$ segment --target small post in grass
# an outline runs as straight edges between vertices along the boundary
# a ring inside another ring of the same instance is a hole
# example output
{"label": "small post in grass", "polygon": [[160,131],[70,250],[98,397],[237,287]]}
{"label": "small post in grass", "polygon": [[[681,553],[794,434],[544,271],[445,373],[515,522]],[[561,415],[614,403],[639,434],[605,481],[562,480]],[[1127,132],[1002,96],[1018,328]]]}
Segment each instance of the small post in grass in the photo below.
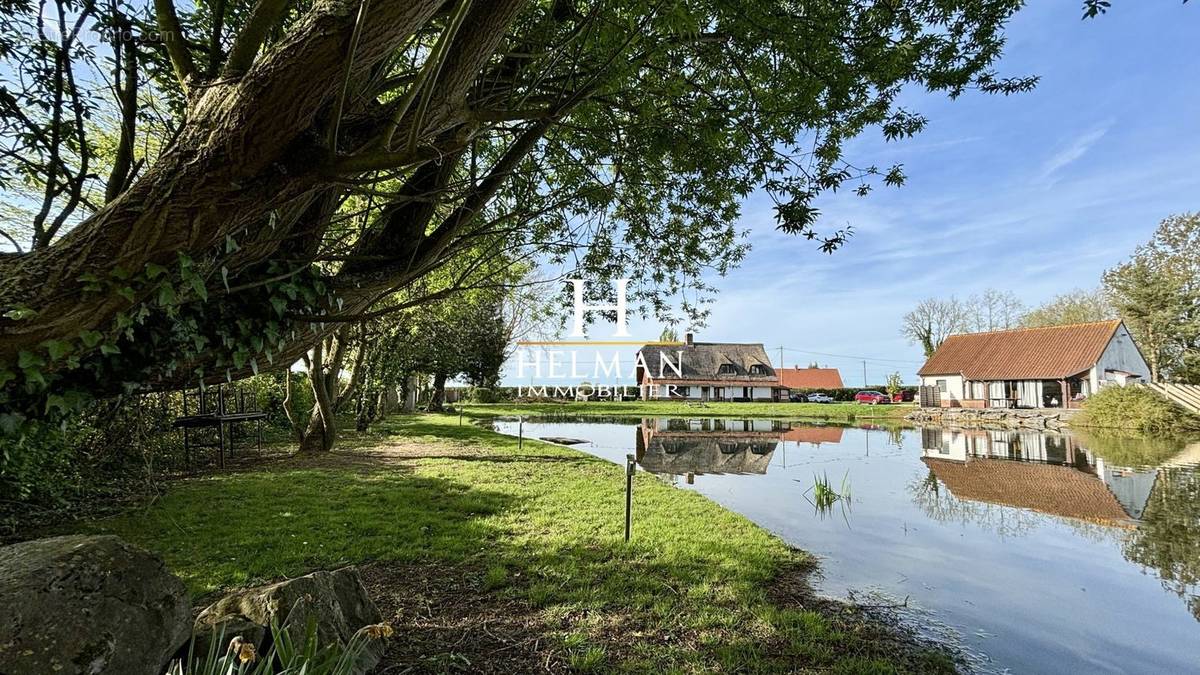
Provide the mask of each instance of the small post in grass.
{"label": "small post in grass", "polygon": [[518,449],[521,450],[523,449],[523,415],[518,417],[519,424],[518,445]]}
{"label": "small post in grass", "polygon": [[625,511],[625,518],[624,541],[629,543],[631,536],[632,506],[632,487],[636,464],[636,457],[632,454],[627,454],[626,469]]}
{"label": "small post in grass", "polygon": [[463,417],[463,408],[461,404],[459,407],[459,418],[458,422],[460,427],[462,425]]}

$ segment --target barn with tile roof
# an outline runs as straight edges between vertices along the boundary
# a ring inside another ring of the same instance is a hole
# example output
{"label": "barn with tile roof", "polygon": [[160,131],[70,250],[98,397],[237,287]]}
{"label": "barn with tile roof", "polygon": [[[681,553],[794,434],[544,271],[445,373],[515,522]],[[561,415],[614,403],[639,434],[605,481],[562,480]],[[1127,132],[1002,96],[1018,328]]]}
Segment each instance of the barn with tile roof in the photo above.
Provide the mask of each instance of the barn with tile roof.
{"label": "barn with tile roof", "polygon": [[1121,320],[1099,322],[954,335],[946,339],[918,372],[923,386],[932,388],[938,405],[945,407],[1011,407],[1028,408],[1051,407],[1075,407],[1101,387],[1149,381],[1150,368]]}

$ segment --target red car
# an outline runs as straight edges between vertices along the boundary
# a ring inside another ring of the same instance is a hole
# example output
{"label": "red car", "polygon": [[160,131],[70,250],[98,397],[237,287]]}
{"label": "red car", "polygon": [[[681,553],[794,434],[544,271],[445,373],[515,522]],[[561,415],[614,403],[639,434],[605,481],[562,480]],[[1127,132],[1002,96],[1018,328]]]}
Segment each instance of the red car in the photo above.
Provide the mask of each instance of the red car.
{"label": "red car", "polygon": [[864,403],[873,405],[882,404],[887,404],[891,402],[890,397],[877,391],[860,391],[855,396],[855,401],[860,404]]}

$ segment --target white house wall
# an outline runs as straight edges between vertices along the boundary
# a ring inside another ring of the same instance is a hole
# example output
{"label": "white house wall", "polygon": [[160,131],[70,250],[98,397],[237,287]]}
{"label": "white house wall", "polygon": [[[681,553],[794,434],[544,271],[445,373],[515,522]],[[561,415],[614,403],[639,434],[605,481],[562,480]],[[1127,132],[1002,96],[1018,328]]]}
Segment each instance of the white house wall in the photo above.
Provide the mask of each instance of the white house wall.
{"label": "white house wall", "polygon": [[944,375],[940,376],[922,376],[921,383],[924,386],[937,386],[938,380],[946,380],[947,389],[940,394],[943,400],[961,401],[966,397],[964,393],[964,381],[962,376],[958,375]]}
{"label": "white house wall", "polygon": [[1090,371],[1091,388],[1092,392],[1098,391],[1104,379],[1105,370],[1116,370],[1137,374],[1142,378],[1142,382],[1150,382],[1150,368],[1136,347],[1131,336],[1123,324],[1118,327],[1095,367]]}

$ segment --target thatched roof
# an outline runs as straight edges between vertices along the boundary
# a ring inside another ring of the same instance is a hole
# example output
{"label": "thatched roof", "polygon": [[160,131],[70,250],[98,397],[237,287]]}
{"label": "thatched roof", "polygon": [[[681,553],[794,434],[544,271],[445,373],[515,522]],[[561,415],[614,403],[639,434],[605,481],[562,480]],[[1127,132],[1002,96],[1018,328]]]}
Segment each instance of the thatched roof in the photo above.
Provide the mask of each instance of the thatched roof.
{"label": "thatched roof", "polygon": [[645,470],[655,473],[679,475],[692,474],[766,474],[772,454],[778,444],[777,438],[764,438],[760,435],[725,434],[717,436],[707,434],[699,437],[685,437],[681,434],[664,437],[651,433],[649,439],[639,451],[637,461]]}
{"label": "thatched roof", "polygon": [[[689,345],[646,345],[641,348],[640,353],[647,367],[647,375],[659,381],[727,381],[731,384],[744,382],[750,384],[776,384],[779,380],[762,344],[738,343],[707,343],[697,342]],[[751,373],[754,366],[759,366],[763,374]],[[679,366],[683,377],[677,376],[673,366]],[[725,373],[720,372],[722,365],[729,365]],[[670,364],[661,364],[664,354]]]}

